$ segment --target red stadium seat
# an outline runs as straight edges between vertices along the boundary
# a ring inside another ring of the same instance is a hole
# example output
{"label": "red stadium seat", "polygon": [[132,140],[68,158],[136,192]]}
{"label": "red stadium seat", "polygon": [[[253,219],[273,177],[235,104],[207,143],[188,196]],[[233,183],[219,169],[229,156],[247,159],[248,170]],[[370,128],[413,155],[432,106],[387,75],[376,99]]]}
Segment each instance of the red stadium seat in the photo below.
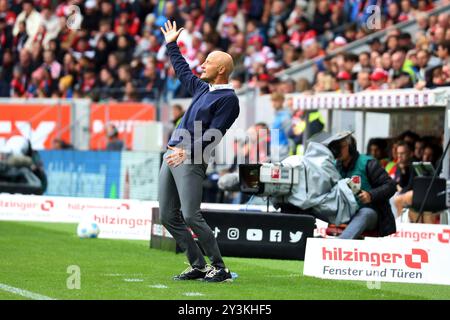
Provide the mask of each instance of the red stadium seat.
{"label": "red stadium seat", "polygon": [[[341,224],[337,226],[334,224],[329,224],[327,228],[326,229],[326,235],[336,237],[340,236],[347,226],[347,224]],[[366,237],[379,237],[379,234],[377,230],[373,230],[369,231],[366,231],[361,234],[360,239],[364,239]]]}

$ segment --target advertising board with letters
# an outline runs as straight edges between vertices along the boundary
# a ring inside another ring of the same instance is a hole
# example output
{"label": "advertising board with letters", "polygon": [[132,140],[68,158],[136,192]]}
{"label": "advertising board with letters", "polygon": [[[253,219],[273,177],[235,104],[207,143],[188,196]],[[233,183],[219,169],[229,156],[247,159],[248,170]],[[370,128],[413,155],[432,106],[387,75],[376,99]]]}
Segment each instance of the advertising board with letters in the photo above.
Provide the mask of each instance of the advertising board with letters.
{"label": "advertising board with letters", "polygon": [[386,238],[376,238],[368,240],[348,240],[308,238],[306,248],[304,270],[304,275],[327,279],[376,281],[385,282],[396,282],[441,284],[450,285],[450,248],[443,244],[418,243],[410,240]]}
{"label": "advertising board with letters", "polygon": [[94,222],[98,223],[100,230],[99,238],[127,239],[146,240],[150,240],[151,222],[151,214],[152,208],[158,206],[157,202],[153,201],[147,201],[120,199],[96,199],[90,198],[56,197],[22,195],[0,194],[0,220],[73,223],[77,223],[85,219]]}

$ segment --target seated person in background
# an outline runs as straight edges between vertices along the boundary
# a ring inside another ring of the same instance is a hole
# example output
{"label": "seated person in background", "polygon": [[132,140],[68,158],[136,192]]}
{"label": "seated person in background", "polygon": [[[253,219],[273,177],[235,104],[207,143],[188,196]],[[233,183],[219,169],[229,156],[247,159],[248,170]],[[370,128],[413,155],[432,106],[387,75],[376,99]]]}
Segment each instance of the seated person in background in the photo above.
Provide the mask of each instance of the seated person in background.
{"label": "seated person in background", "polygon": [[363,232],[368,231],[376,230],[379,236],[386,236],[396,232],[396,227],[395,222],[388,199],[395,193],[395,183],[381,166],[378,161],[366,155],[361,155],[357,150],[356,141],[354,137],[350,135],[339,142],[340,144],[340,154],[336,156],[336,167],[343,178],[350,178],[353,176],[359,176],[361,183],[361,190],[355,195],[359,208],[344,231],[340,236],[341,239],[354,239],[359,237]]}
{"label": "seated person in background", "polygon": [[369,140],[367,148],[367,154],[378,160],[380,164],[383,168],[385,168],[389,161],[388,157],[387,156],[387,143],[385,139],[381,138],[373,138]]}
{"label": "seated person in background", "polygon": [[[403,182],[403,185],[397,185],[399,192],[394,198],[394,202],[398,216],[402,214],[403,209],[412,205],[413,199],[413,194],[412,185],[414,177],[417,175],[412,166],[411,160],[404,156],[403,153],[410,154],[400,147],[398,155],[400,161],[409,167],[408,172],[409,170],[408,176],[404,176],[402,180],[400,177],[399,182]],[[422,160],[424,162],[431,162],[435,168],[442,153],[442,148],[439,147],[432,144],[427,144],[423,147]],[[433,215],[425,211],[424,214],[418,222],[425,223],[430,223],[434,224],[437,223],[438,215]],[[410,208],[408,213],[409,221],[415,223],[419,216],[418,212]]]}
{"label": "seated person in background", "polygon": [[[399,135],[398,138],[399,141],[404,141],[414,147],[415,146],[416,141],[420,140],[420,136],[416,133],[410,130],[406,130]],[[415,160],[413,161],[417,161],[421,158],[414,158]],[[414,150],[414,148],[413,147],[413,152]]]}
{"label": "seated person in background", "polygon": [[394,179],[396,183],[398,192],[404,193],[412,188],[413,170],[412,166],[413,158],[413,154],[414,150],[413,147],[410,143],[403,141],[398,142],[396,151],[397,155],[397,166]]}
{"label": "seated person in background", "polygon": [[420,139],[415,142],[414,155],[414,157],[417,159],[422,159],[423,155],[423,154],[425,143],[423,139]]}
{"label": "seated person in background", "polygon": [[73,150],[74,148],[72,144],[68,143],[62,139],[55,138],[52,142],[53,149],[58,150]]}
{"label": "seated person in background", "polygon": [[397,192],[393,199],[397,217],[401,216],[404,208],[408,206],[412,203],[412,183],[414,176],[414,171],[412,167],[413,155],[413,150],[412,145],[404,141],[398,141],[396,152],[397,156],[397,167],[395,171],[394,179],[396,183]]}
{"label": "seated person in background", "polygon": [[109,124],[106,129],[106,133],[108,141],[106,148],[107,151],[120,151],[124,150],[124,142],[120,139],[119,138],[119,133],[115,125],[111,124]]}
{"label": "seated person in background", "polygon": [[391,139],[389,150],[390,150],[389,161],[386,165],[385,168],[386,171],[391,178],[394,179],[395,175],[396,168],[397,162],[397,155],[396,153],[397,145],[399,141],[395,139],[393,139],[392,141]]}
{"label": "seated person in background", "polygon": [[429,162],[433,165],[436,170],[438,165],[439,160],[442,155],[443,152],[442,147],[432,143],[428,143],[424,145],[422,157],[421,158],[423,162]]}

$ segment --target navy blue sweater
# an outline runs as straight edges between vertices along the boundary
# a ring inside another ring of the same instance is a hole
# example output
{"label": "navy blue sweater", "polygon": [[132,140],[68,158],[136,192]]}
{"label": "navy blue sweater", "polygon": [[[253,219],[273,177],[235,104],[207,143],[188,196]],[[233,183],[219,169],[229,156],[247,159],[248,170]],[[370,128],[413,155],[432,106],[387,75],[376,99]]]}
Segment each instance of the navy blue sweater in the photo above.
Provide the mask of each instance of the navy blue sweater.
{"label": "navy blue sweater", "polygon": [[[220,131],[223,137],[238,116],[240,108],[238,99],[233,89],[222,89],[210,91],[208,84],[194,75],[191,71],[187,63],[181,54],[176,42],[171,42],[167,44],[168,54],[177,76],[182,84],[193,97],[191,104],[184,115],[181,121],[173,133],[168,143],[169,146],[176,146],[181,147],[191,154],[193,160],[194,150],[202,152],[211,142],[217,143],[219,142],[208,138],[202,139],[208,129],[216,129]],[[201,137],[199,136],[200,130],[198,130],[197,136],[194,136],[194,122],[201,121]],[[186,136],[186,129],[189,133],[190,137],[190,141],[183,140],[183,136]],[[199,155],[195,154],[196,159]]]}

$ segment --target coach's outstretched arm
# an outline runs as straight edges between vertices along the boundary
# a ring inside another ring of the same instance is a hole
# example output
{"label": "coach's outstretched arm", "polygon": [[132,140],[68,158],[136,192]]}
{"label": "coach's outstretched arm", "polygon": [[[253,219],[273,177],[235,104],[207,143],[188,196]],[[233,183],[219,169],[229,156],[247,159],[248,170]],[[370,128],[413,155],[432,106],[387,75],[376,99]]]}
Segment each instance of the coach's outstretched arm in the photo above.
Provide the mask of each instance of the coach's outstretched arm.
{"label": "coach's outstretched arm", "polygon": [[188,65],[181,53],[176,42],[181,32],[185,28],[181,28],[177,31],[176,23],[174,20],[173,24],[168,20],[165,24],[165,28],[161,27],[161,30],[165,38],[167,44],[167,48],[168,54],[172,64],[177,76],[182,84],[188,91],[192,96],[201,87],[207,86],[207,84],[194,75]]}

